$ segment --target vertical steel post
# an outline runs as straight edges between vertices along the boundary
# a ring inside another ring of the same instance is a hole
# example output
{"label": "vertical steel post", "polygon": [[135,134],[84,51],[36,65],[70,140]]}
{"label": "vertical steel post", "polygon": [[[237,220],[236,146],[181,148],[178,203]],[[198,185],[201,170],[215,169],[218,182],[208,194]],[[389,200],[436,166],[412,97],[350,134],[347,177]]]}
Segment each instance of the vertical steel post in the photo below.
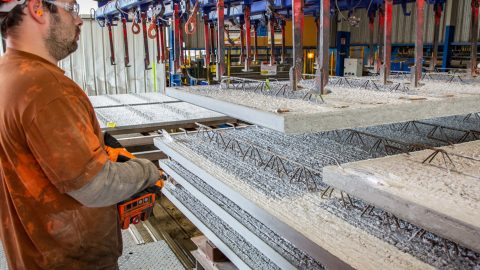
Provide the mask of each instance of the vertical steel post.
{"label": "vertical steel post", "polygon": [[251,21],[250,23],[251,6],[246,4],[244,12],[245,24],[245,34],[246,52],[245,63],[245,67],[244,71],[250,71],[251,59]]}
{"label": "vertical steel post", "polygon": [[180,42],[179,38],[180,34],[180,25],[179,8],[179,3],[174,3],[173,18],[173,22],[174,30],[173,28],[174,34],[173,36],[174,38],[173,42],[174,46],[174,72],[177,72],[179,68],[180,58]]}
{"label": "vertical steel post", "polygon": [[442,4],[435,4],[434,6],[435,20],[434,32],[433,43],[433,50],[430,65],[430,70],[434,71],[437,63],[438,51],[439,38],[440,28],[440,22],[443,10],[443,8]]}
{"label": "vertical steel post", "polygon": [[387,85],[389,74],[390,76],[391,65],[392,37],[392,22],[393,4],[393,0],[385,0],[385,14],[384,37],[384,47],[383,62],[382,75],[383,83]]}
{"label": "vertical steel post", "polygon": [[297,83],[301,77],[303,65],[303,48],[304,14],[304,0],[292,0],[292,17],[293,49],[293,65],[290,71],[290,83],[293,91],[297,91]]}
{"label": "vertical steel post", "polygon": [[318,65],[317,61],[319,56],[321,52],[320,51],[320,42],[319,44],[320,38],[319,39],[320,33],[320,17],[318,16],[316,17],[315,18],[316,34],[316,54],[315,65]]}
{"label": "vertical steel post", "polygon": [[374,45],[374,28],[375,14],[374,12],[370,12],[369,15],[369,49],[368,64],[369,66],[373,66],[374,64],[374,52],[375,54]]}
{"label": "vertical steel post", "polygon": [[155,23],[155,30],[156,34],[155,36],[157,48],[156,49],[157,53],[156,60],[157,58],[157,63],[161,63],[161,46],[160,39],[161,41],[160,32],[160,27],[159,20],[155,17],[152,18],[152,23]]}
{"label": "vertical steel post", "polygon": [[167,51],[166,47],[165,30],[165,25],[162,23],[160,23],[159,28],[160,41],[161,51],[161,63],[165,63],[165,62],[167,58],[166,51]]}
{"label": "vertical steel post", "polygon": [[215,46],[216,48],[215,30],[215,24],[212,22],[210,25],[210,32],[211,50],[211,54],[210,59],[211,57],[211,63],[214,58],[216,62],[216,51]]}
{"label": "vertical steel post", "polygon": [[256,63],[258,60],[258,32],[257,34],[258,27],[258,23],[255,23],[254,26],[254,54],[253,61]]}
{"label": "vertical steel post", "polygon": [[377,63],[377,68],[376,72],[379,73],[382,66],[383,52],[384,33],[385,23],[385,16],[384,9],[383,7],[379,7],[378,14],[379,14],[378,27],[378,47],[377,54],[378,52]]}
{"label": "vertical steel post", "polygon": [[325,87],[328,83],[329,71],[329,55],[330,33],[330,0],[320,0],[320,32],[318,37],[320,46],[320,53],[318,56],[318,66],[315,78],[316,82],[316,90],[319,94],[324,95],[325,93]]}
{"label": "vertical steel post", "polygon": [[225,32],[224,25],[224,0],[218,0],[217,3],[217,23],[218,27],[217,50],[217,62],[216,75],[217,81],[219,81],[220,82],[225,71],[225,53],[224,48],[225,50],[224,30]]}
{"label": "vertical steel post", "polygon": [[274,65],[276,63],[275,60],[275,18],[273,13],[269,19],[270,37],[271,41],[270,46],[270,65]]}
{"label": "vertical steel post", "polygon": [[179,39],[180,55],[180,64],[181,66],[185,64],[183,44],[184,40],[183,33],[184,32],[183,29],[184,29],[182,26],[182,20],[179,16],[179,28],[178,35]]}
{"label": "vertical steel post", "polygon": [[282,42],[281,47],[281,58],[280,63],[283,64],[285,63],[286,53],[286,37],[285,26],[286,22],[282,20],[281,25]]}
{"label": "vertical steel post", "polygon": [[479,16],[479,0],[472,0],[471,4],[472,8],[471,30],[471,72],[472,76],[476,76],[477,64],[477,46],[478,38]]}
{"label": "vertical steel post", "polygon": [[245,34],[244,23],[242,20],[240,23],[240,55],[238,64],[240,65],[244,63],[243,61],[245,56],[245,48],[244,50],[245,42]]}
{"label": "vertical steel post", "polygon": [[416,31],[415,54],[415,68],[414,83],[414,87],[418,87],[422,76],[423,58],[423,49],[424,41],[423,43],[424,27],[424,16],[425,0],[416,0]]}
{"label": "vertical steel post", "polygon": [[210,35],[209,31],[210,29],[208,19],[208,12],[203,12],[206,14],[203,16],[204,24],[204,35],[205,53],[205,57],[204,62],[205,60],[204,66],[207,70],[207,73],[209,73],[210,55]]}

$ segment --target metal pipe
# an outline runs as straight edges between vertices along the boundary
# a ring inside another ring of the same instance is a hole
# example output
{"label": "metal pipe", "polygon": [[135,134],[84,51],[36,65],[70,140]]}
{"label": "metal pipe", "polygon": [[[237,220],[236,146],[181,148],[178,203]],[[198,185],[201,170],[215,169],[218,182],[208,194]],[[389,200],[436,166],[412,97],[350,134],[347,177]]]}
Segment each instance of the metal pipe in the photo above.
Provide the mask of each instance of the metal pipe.
{"label": "metal pipe", "polygon": [[209,36],[210,38],[209,32],[210,28],[209,27],[208,19],[208,15],[204,15],[203,17],[204,23],[204,33],[205,55],[205,59],[204,68],[208,69],[207,70],[207,74],[209,72],[210,56],[210,41]]}
{"label": "metal pipe", "polygon": [[436,4],[434,5],[435,19],[434,33],[433,42],[433,50],[430,65],[430,69],[431,71],[435,70],[436,64],[437,64],[438,50],[439,39],[440,27],[440,22],[443,10],[443,8],[442,4]]}
{"label": "metal pipe", "polygon": [[379,7],[378,12],[379,16],[378,25],[378,47],[377,54],[378,52],[377,63],[376,72],[379,73],[382,66],[383,52],[383,41],[384,37],[385,17],[384,9],[383,7]]}
{"label": "metal pipe", "polygon": [[218,43],[217,50],[217,66],[216,73],[217,81],[221,81],[221,79],[224,73],[225,69],[225,54],[224,47],[225,49],[224,34],[224,0],[218,0],[217,3],[217,16],[218,34],[217,45]]}
{"label": "metal pipe", "polygon": [[476,76],[477,64],[477,47],[478,37],[479,15],[479,0],[472,0],[471,5],[472,9],[471,30],[471,34],[470,32],[471,38],[471,74],[472,76]]}
{"label": "metal pipe", "polygon": [[303,65],[303,45],[304,11],[304,0],[292,0],[292,18],[293,48],[293,65],[290,71],[290,83],[293,91],[297,91],[297,83],[301,77]]}
{"label": "metal pipe", "polygon": [[415,54],[415,68],[414,83],[414,87],[418,87],[422,75],[423,59],[423,47],[424,41],[423,43],[424,25],[424,16],[425,0],[416,0],[416,31]]}
{"label": "metal pipe", "polygon": [[390,76],[391,65],[392,35],[392,22],[393,4],[393,0],[385,0],[385,14],[384,37],[384,42],[383,67],[382,69],[383,83],[387,85],[389,74]]}
{"label": "metal pipe", "polygon": [[179,68],[180,64],[179,65],[180,57],[180,46],[179,42],[180,30],[180,26],[179,7],[179,3],[174,3],[173,20],[174,24],[173,22],[174,30],[173,28],[174,34],[174,41],[173,39],[174,47],[174,72],[177,72]]}
{"label": "metal pipe", "polygon": [[250,5],[246,5],[244,10],[245,24],[245,36],[246,50],[245,63],[245,67],[244,71],[250,71],[251,59],[251,24],[250,19],[251,9]]}
{"label": "metal pipe", "polygon": [[325,87],[328,83],[329,71],[329,54],[330,32],[330,0],[321,0],[320,5],[320,30],[319,35],[320,53],[318,56],[318,66],[315,78],[316,82],[316,90],[319,94],[324,95],[325,93]]}
{"label": "metal pipe", "polygon": [[276,63],[275,58],[275,18],[273,14],[271,14],[271,16],[269,19],[270,37],[271,40],[270,45],[270,65],[274,65]]}

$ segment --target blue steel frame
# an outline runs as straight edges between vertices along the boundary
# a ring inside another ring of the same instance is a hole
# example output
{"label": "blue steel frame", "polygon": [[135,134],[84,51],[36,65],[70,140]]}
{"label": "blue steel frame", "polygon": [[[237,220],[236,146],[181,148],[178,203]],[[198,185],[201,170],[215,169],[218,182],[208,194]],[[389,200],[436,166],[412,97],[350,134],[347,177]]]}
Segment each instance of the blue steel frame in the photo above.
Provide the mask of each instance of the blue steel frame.
{"label": "blue steel frame", "polygon": [[[99,8],[96,14],[96,19],[103,20],[109,17],[114,17],[120,14],[119,8],[125,12],[138,8],[145,10],[151,5],[157,5],[164,4],[167,8],[164,16],[168,18],[173,13],[170,7],[172,2],[185,2],[178,0],[117,0],[115,1],[99,1]],[[243,16],[243,6],[247,5],[251,5],[251,16],[266,14],[266,9],[269,4],[269,0],[225,0],[225,20]],[[341,11],[369,8],[369,12],[376,12],[379,6],[383,4],[384,0],[336,0],[331,0],[331,10],[333,14],[338,7]],[[276,12],[288,17],[291,17],[292,0],[273,0]],[[216,0],[198,0],[200,3],[200,10],[209,14],[209,21],[215,20],[216,16],[215,12],[216,6]],[[305,0],[305,6],[304,11],[305,15],[315,15],[319,13],[320,5],[318,0]],[[406,9],[406,4],[410,2],[415,2],[415,0],[394,0],[394,4],[402,5],[405,15],[411,15]],[[444,4],[446,0],[427,0],[428,4]],[[192,6],[198,1],[195,0],[189,0]]]}
{"label": "blue steel frame", "polygon": [[[111,1],[106,0],[104,1],[99,1],[99,9],[95,12],[95,17],[98,21],[103,22],[107,21],[112,22],[120,19],[122,13],[128,12],[134,10],[146,12],[153,6],[165,5],[164,19],[171,17],[173,13],[172,9],[173,3],[178,3],[190,1],[192,7],[198,1],[203,15],[207,15],[210,22],[215,21],[217,17],[216,10],[217,0],[117,0]],[[224,0],[225,6],[225,20],[235,19],[237,18],[244,19],[244,7],[248,5],[251,7],[251,21],[263,20],[268,6],[271,2],[268,0]],[[368,9],[369,16],[375,16],[378,10],[383,4],[385,0],[331,0],[331,14],[334,15],[338,8],[342,11],[348,10],[352,12],[357,9]],[[292,16],[292,0],[271,0],[274,4],[276,12],[288,18]],[[320,0],[304,0],[304,14],[316,16],[320,13]],[[407,9],[407,3],[416,1],[414,0],[393,0],[394,4],[401,5],[405,16],[409,16],[410,12]],[[448,65],[448,45],[452,42],[447,37],[444,44],[444,58],[443,65]],[[344,57],[339,57],[336,68],[337,74],[343,74],[343,64],[341,64]],[[447,0],[425,0],[429,4],[444,4]],[[181,13],[188,15],[185,11],[185,5],[180,5],[182,9]],[[171,77],[171,80],[179,80],[175,77]],[[336,49],[343,50],[343,45]],[[454,31],[447,31],[447,34]]]}

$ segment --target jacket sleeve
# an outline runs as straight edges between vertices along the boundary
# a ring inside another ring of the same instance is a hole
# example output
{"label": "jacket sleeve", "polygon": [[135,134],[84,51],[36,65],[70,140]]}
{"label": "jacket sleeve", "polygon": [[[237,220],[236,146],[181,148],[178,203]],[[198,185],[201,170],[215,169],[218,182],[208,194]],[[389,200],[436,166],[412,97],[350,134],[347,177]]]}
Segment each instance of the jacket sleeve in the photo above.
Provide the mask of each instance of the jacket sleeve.
{"label": "jacket sleeve", "polygon": [[94,179],[78,190],[68,192],[69,195],[84,205],[90,207],[103,207],[113,205],[126,199],[152,185],[161,178],[158,170],[154,164],[148,160],[142,159],[133,159],[127,162],[117,163],[107,161],[102,169]]}

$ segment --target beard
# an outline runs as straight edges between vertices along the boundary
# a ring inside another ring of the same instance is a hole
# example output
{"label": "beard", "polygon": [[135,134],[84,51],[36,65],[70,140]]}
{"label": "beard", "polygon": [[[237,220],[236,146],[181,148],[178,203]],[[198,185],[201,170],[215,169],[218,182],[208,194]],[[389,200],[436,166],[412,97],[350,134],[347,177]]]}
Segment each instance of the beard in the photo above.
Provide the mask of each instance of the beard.
{"label": "beard", "polygon": [[72,27],[66,27],[64,24],[62,25],[60,16],[57,14],[51,14],[52,22],[47,36],[45,40],[47,49],[49,53],[52,57],[58,61],[64,59],[72,53],[76,51],[78,47],[78,43],[76,39],[80,32],[80,28],[77,26],[75,26],[75,32]]}

